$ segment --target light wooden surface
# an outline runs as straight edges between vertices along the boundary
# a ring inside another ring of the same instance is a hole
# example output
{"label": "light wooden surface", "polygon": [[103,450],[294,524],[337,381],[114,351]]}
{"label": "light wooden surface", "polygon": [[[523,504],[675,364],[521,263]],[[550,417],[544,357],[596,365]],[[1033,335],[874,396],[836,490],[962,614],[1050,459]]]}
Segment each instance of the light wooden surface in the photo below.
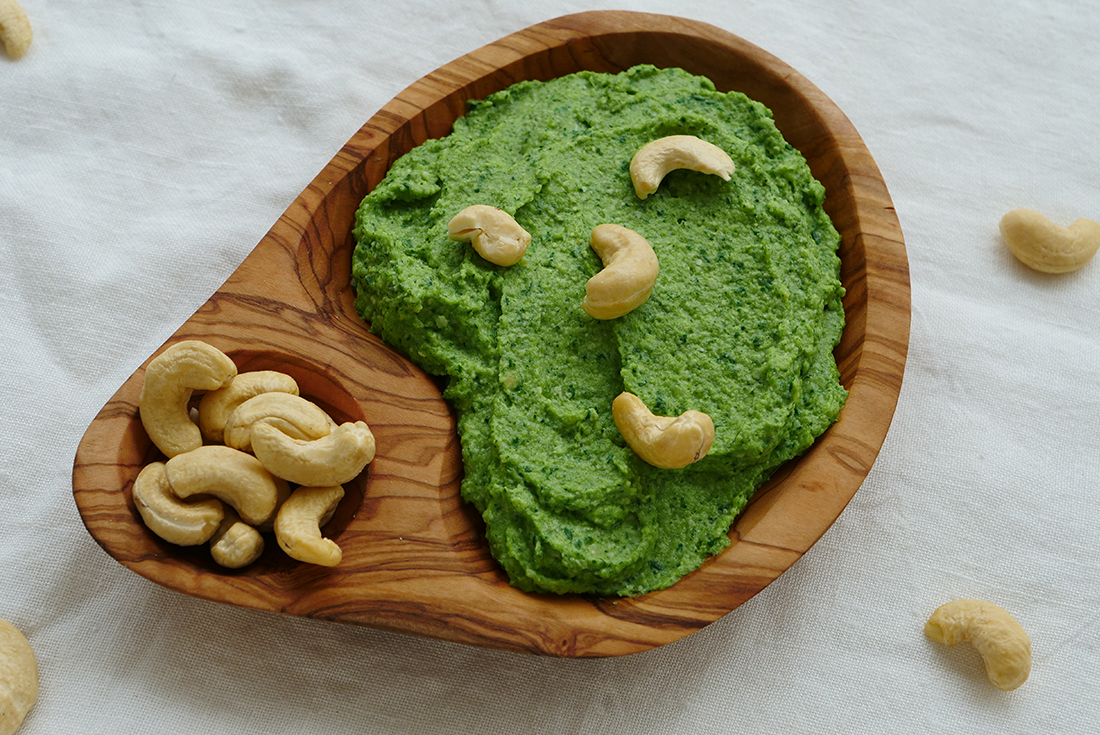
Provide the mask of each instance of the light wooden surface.
{"label": "light wooden surface", "polygon": [[[205,547],[186,549],[166,544],[145,529],[133,505],[129,488],[141,467],[156,456],[136,416],[144,365],[131,376],[89,426],[74,458],[73,487],[77,507],[92,537],[122,565],[163,586],[199,597],[262,610],[350,623],[515,651],[561,656],[613,656],[642,651],[682,638],[736,608],[788,569],[828,529],[859,487],[874,461],[891,421],[902,379],[909,331],[909,280],[902,235],[886,187],[871,156],[844,114],[807,80],[782,62],[734,35],[708,25],[671,17],[608,11],[572,15],[528,28],[448,64],[412,85],[370,119],[297,199],[221,289],[160,348],[184,339],[205,339],[233,357],[241,370],[278,369],[294,375],[305,394],[340,419],[365,419],[376,435],[379,453],[366,472],[352,484],[327,532],[343,547],[344,561],[333,570],[297,564],[271,544],[259,563],[237,573],[216,567]],[[847,326],[836,354],[850,397],[840,419],[802,458],[781,469],[734,524],[730,547],[669,589],[620,600],[525,594],[512,588],[487,551],[478,516],[459,499],[462,464],[452,415],[433,380],[371,336],[354,311],[350,271],[354,208],[398,156],[430,137],[444,136],[469,99],[480,98],[520,80],[552,78],[584,69],[615,72],[639,63],[678,67],[710,77],[721,90],[739,90],[769,106],[786,138],[804,153],[827,191],[826,207],[840,232]]]}

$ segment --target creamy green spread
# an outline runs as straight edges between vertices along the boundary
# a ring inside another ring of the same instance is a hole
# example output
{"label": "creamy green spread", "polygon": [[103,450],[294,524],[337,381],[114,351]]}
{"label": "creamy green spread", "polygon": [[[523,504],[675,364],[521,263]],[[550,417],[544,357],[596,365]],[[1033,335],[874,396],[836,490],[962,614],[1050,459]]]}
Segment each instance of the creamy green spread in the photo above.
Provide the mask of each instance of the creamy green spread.
{"label": "creamy green spread", "polygon": [[[471,105],[448,137],[427,141],[399,159],[358,208],[353,272],[358,310],[374,332],[430,373],[446,377],[445,397],[455,409],[465,468],[461,494],[483,514],[490,549],[516,587],[529,591],[629,596],[668,586],[729,544],[730,523],[777,466],[803,452],[834,422],[846,398],[832,352],[843,327],[837,233],[822,207],[824,192],[801,155],[777,131],[769,109],[739,93],[718,93],[711,81],[679,70],[640,66],[616,75],[583,72],[545,82],[522,82]],[[661,264],[656,286],[647,303],[618,319],[598,322],[581,309],[587,280],[603,267],[589,245],[591,230],[604,222],[636,230],[651,244]],[[658,469],[640,460],[627,446],[612,420],[611,401],[624,390],[634,393],[657,415],[675,416],[690,408],[710,415],[716,435],[709,455],[683,469]],[[673,134],[691,134],[725,149],[736,165],[731,181],[689,170],[672,171],[645,201],[635,195],[627,167],[635,151],[653,139]],[[494,266],[446,234],[449,218],[473,203],[505,209],[533,236],[524,259],[509,268]]]}

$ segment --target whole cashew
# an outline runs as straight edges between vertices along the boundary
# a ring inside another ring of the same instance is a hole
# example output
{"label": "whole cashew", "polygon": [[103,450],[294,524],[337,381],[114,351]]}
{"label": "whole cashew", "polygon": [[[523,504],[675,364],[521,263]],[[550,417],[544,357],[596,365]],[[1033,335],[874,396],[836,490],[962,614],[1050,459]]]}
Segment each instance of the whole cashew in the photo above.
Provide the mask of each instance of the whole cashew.
{"label": "whole cashew", "polygon": [[292,438],[303,440],[319,439],[329,434],[336,425],[331,418],[315,404],[299,396],[280,392],[268,392],[249,398],[229,414],[224,428],[223,437],[226,445],[244,451],[251,451],[253,429],[256,424],[263,423],[271,425]]}
{"label": "whole cashew", "polygon": [[29,20],[24,10],[16,0],[0,0],[0,37],[8,55],[15,59],[22,57],[32,42],[33,34]]}
{"label": "whole cashew", "polygon": [[135,480],[132,490],[133,500],[147,527],[165,541],[182,546],[191,546],[204,543],[213,536],[224,516],[224,509],[221,502],[213,497],[192,502],[183,502],[174,492],[169,482],[165,463],[155,462],[144,467]]}
{"label": "whole cashew", "polygon": [[184,499],[196,495],[211,495],[232,506],[244,522],[253,525],[263,524],[273,513],[277,504],[279,492],[275,478],[256,458],[244,452],[222,445],[208,445],[168,460],[165,467],[169,483],[177,496]]}
{"label": "whole cashew", "polygon": [[146,370],[139,402],[139,412],[142,423],[153,443],[169,458],[202,446],[202,437],[198,426],[190,419],[188,403],[194,390],[213,391],[229,383],[237,375],[237,368],[231,359],[219,350],[203,342],[188,340],[173,345],[151,361]]}
{"label": "whole cashew", "polygon": [[25,717],[36,701],[39,689],[38,665],[33,649],[23,634],[9,622],[0,619],[0,735],[11,735],[20,727]]}
{"label": "whole cashew", "polygon": [[296,382],[291,376],[275,371],[254,371],[239,374],[225,387],[206,393],[200,401],[198,409],[198,425],[205,440],[209,443],[224,443],[223,432],[230,414],[245,401],[262,394],[272,392],[299,395],[299,389]]}
{"label": "whole cashew", "polygon": [[1030,673],[1032,657],[1030,638],[1020,624],[1003,608],[983,600],[961,599],[941,605],[927,621],[924,632],[932,640],[950,646],[960,642],[970,642],[983,658],[988,677],[995,686],[1006,691],[1015,689],[1025,682]]}
{"label": "whole cashew", "polygon": [[634,154],[630,164],[630,173],[637,196],[642,199],[657,190],[664,177],[672,170],[685,168],[699,172],[718,175],[724,180],[729,181],[734,170],[734,164],[728,154],[717,146],[691,135],[672,135],[655,140],[645,145]]}
{"label": "whole cashew", "polygon": [[342,560],[342,551],[336,543],[322,536],[320,529],[331,517],[344,494],[343,486],[336,485],[324,487],[298,487],[277,514],[274,528],[277,542],[288,555],[297,560],[329,567],[337,565]]}
{"label": "whole cashew", "polygon": [[1082,218],[1077,220],[1067,228],[1054,223],[1040,213],[1029,209],[1019,208],[1006,213],[1000,221],[1000,230],[1011,251],[1022,262],[1033,269],[1048,273],[1064,273],[1078,269],[1091,260],[1100,246],[1100,223]]}
{"label": "whole cashew", "polygon": [[613,400],[612,413],[614,422],[629,446],[641,459],[654,466],[666,469],[682,468],[702,458],[710,450],[714,436],[714,426],[710,417],[702,412],[689,410],[677,417],[655,416],[635,394],[623,392]]}
{"label": "whole cashew", "polygon": [[638,232],[613,224],[602,224],[592,230],[590,246],[602,260],[604,268],[586,283],[586,295],[582,303],[583,310],[594,318],[603,320],[617,318],[631,311],[644,303],[652,293],[659,270],[658,260],[650,244]]}
{"label": "whole cashew", "polygon": [[210,539],[210,548],[212,557],[216,563],[223,567],[235,569],[241,568],[255,562],[263,552],[265,543],[262,536],[257,529],[243,522],[233,510],[229,509],[215,533]]}
{"label": "whole cashew", "polygon": [[325,486],[340,485],[353,479],[373,460],[375,453],[375,440],[367,424],[361,421],[341,424],[325,437],[310,441],[293,439],[272,425],[262,422],[254,425],[252,431],[252,448],[258,460],[273,474],[296,484],[308,486]]}
{"label": "whole cashew", "polygon": [[518,224],[512,216],[500,209],[486,205],[473,205],[463,209],[448,222],[448,237],[452,240],[471,243],[475,251],[487,261],[500,266],[510,266],[520,261],[523,257],[531,240],[530,234]]}

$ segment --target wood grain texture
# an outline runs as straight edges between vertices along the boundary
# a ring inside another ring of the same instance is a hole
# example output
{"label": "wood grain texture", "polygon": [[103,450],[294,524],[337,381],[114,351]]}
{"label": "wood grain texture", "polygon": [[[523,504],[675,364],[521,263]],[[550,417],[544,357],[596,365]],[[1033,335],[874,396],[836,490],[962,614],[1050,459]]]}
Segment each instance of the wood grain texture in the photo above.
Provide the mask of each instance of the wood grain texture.
{"label": "wood grain texture", "polygon": [[[643,651],[681,638],[726,614],[764,588],[798,560],[826,531],[862,484],[888,431],[900,388],[908,343],[909,279],[902,234],[884,182],[869,152],[844,114],[812,84],[781,61],[728,32],[697,22],[664,16],[609,11],[578,14],[536,25],[458,59],[416,82],[371,118],[295,201],[232,276],[161,348],[190,337],[206,340],[232,356],[241,370],[279,369],[296,377],[303,392],[340,419],[366,420],[377,437],[377,459],[354,483],[327,531],[344,549],[344,561],[333,570],[297,564],[271,544],[258,563],[242,571],[226,571],[213,564],[205,547],[185,549],[162,542],[144,527],[131,501],[131,484],[142,466],[157,457],[136,416],[144,365],[127,380],[90,425],[74,459],[73,485],[76,504],[89,533],[115,560],[152,581],[190,595],[261,610],[356,624],[502,649],[558,656],[613,656]],[[354,210],[395,159],[426,139],[446,135],[469,99],[481,98],[520,80],[552,78],[584,69],[615,73],[639,63],[679,67],[711,78],[720,90],[739,90],[771,107],[780,130],[805,156],[827,192],[826,207],[842,236],[841,253],[847,327],[835,353],[850,397],[838,421],[803,457],[781,468],[730,529],[732,546],[668,589],[625,600],[526,594],[511,587],[487,550],[479,517],[460,500],[461,459],[453,415],[431,379],[370,335],[354,309],[350,270]]]}

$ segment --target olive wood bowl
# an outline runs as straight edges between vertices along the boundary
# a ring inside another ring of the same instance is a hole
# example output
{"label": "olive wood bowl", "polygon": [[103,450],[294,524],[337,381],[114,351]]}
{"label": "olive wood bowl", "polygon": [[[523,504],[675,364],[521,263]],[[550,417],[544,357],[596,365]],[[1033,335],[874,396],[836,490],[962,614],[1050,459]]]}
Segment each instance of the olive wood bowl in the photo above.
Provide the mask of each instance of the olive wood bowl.
{"label": "olive wood bowl", "polygon": [[[793,565],[830,527],[866,477],[889,428],[901,385],[909,332],[909,279],[902,234],[885,183],[856,130],[837,106],[792,68],[741,38],[707,24],[666,16],[608,11],[575,14],[532,26],[455,60],[411,85],[366,122],[288,209],[229,279],[157,352],[183,339],[204,339],[232,356],[240,370],[277,369],[295,376],[303,392],[340,420],[366,420],[377,437],[377,457],[364,473],[346,486],[347,494],[325,532],[343,548],[343,563],[331,569],[296,562],[283,554],[271,538],[259,562],[239,572],[218,568],[205,547],[183,548],[165,543],[145,528],[131,498],[132,482],[143,465],[159,457],[139,422],[137,402],[148,360],[126,381],[90,424],[74,458],[73,487],[79,514],[94,539],[121,564],[160,585],[194,596],[260,610],[361,625],[500,649],[556,656],[613,656],[643,651],[680,639],[737,608]],[[617,72],[640,63],[681,68],[711,78],[720,90],[739,90],[768,106],[786,139],[803,153],[827,192],[825,206],[842,236],[840,252],[847,324],[835,354],[850,397],[838,420],[806,454],[782,467],[735,521],[727,548],[669,588],[625,599],[529,594],[513,588],[488,551],[479,517],[459,496],[462,466],[454,417],[434,380],[378,340],[356,314],[350,272],[355,208],[398,157],[427,139],[446,135],[467,104],[521,80],[554,78],[581,70]]]}

